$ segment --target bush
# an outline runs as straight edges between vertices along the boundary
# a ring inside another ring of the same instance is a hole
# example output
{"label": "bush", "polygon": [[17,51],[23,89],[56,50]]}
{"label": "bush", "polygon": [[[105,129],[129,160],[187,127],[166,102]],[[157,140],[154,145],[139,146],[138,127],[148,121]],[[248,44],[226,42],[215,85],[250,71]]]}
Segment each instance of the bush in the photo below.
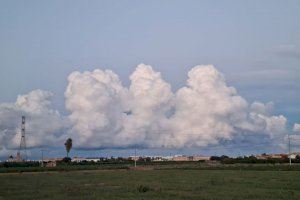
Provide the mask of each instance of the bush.
{"label": "bush", "polygon": [[21,167],[37,167],[41,164],[39,162],[35,161],[30,161],[26,162],[6,162],[0,163],[0,167],[10,168]]}
{"label": "bush", "polygon": [[70,163],[71,162],[71,158],[69,157],[64,157],[62,161],[62,162],[66,163]]}
{"label": "bush", "polygon": [[138,192],[143,193],[144,193],[150,190],[150,188],[148,186],[140,185],[137,187]]}

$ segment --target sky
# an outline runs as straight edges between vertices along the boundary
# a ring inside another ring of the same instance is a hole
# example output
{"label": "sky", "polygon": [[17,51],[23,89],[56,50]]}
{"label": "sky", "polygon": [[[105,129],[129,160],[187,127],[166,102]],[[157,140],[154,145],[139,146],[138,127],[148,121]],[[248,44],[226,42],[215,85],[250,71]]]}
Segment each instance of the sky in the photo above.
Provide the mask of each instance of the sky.
{"label": "sky", "polygon": [[[83,136],[87,130],[82,127],[91,114],[85,110],[86,118],[77,116],[83,112],[74,101],[86,94],[84,89],[71,88],[82,85],[81,81],[98,76],[94,70],[112,70],[122,83],[121,87],[117,82],[107,83],[107,88],[116,83],[119,97],[113,98],[113,102],[123,108],[125,100],[118,100],[127,90],[133,94],[141,88],[139,78],[147,73],[155,78],[157,84],[161,83],[167,88],[163,91],[180,100],[175,100],[175,110],[182,108],[178,102],[183,102],[184,91],[180,95],[176,92],[185,87],[189,71],[198,65],[206,65],[198,74],[222,73],[227,87],[232,86],[243,99],[250,105],[254,102],[262,102],[266,108],[268,102],[272,102],[272,113],[268,117],[283,115],[286,119],[285,134],[292,133],[294,124],[300,122],[300,28],[299,19],[300,1],[283,1],[191,1],[125,1],[55,1],[28,1],[0,0],[0,103],[16,104],[18,95],[25,95],[34,90],[50,91],[51,94],[40,92],[33,94],[33,99],[40,98],[44,103],[37,106],[48,105],[48,96],[53,96],[48,110],[38,107],[39,112],[46,113],[42,118],[52,119],[56,122],[61,119],[67,123],[53,123],[54,135],[64,131],[74,137]],[[154,142],[149,141],[135,141],[124,146],[110,143],[93,144],[95,149],[108,149],[116,147],[113,152],[122,154],[118,148],[129,148],[133,145],[151,146]],[[200,151],[183,145],[178,148],[171,146],[165,153],[197,153]],[[142,101],[133,100],[137,104],[127,108],[141,112],[150,113],[144,107]],[[6,147],[3,156],[9,149],[7,133],[2,132],[2,145]],[[216,135],[216,138],[234,141],[240,139],[232,135]],[[3,117],[0,127],[2,131],[17,127],[11,124],[8,129],[4,124],[7,118]],[[48,140],[38,141],[32,147],[47,144],[54,140],[49,136]],[[110,116],[114,106],[107,112],[100,104],[96,113],[106,113]],[[150,120],[133,114],[125,120]],[[30,109],[24,107],[19,111],[14,110],[14,118],[20,113],[28,112],[34,105]],[[168,107],[167,100],[154,105],[160,109]],[[90,71],[89,75],[78,74],[70,79],[74,71]],[[200,152],[211,153],[206,146],[201,145]],[[96,135],[104,130],[97,128],[89,134]],[[87,104],[92,107],[97,105],[97,99]],[[180,115],[175,113],[174,120],[182,119]],[[145,64],[140,70],[136,68],[141,62]],[[84,139],[78,145],[85,149]],[[186,122],[186,128],[191,126],[192,122]],[[47,134],[53,134],[47,126]],[[211,141],[206,145],[218,145]],[[100,76],[115,76],[105,73]],[[70,88],[70,92],[67,96],[66,88]],[[151,154],[150,150],[143,150],[147,154]],[[151,70],[146,70],[148,65],[152,66]],[[86,84],[89,89],[95,85]],[[115,125],[124,128],[123,123]],[[160,72],[162,76],[157,76],[156,72]],[[96,154],[90,150],[87,154]],[[23,105],[20,98],[18,105]],[[226,124],[238,123],[231,121]],[[201,136],[200,140],[208,139]],[[240,150],[241,154],[248,151]],[[38,133],[42,138],[44,133]],[[215,80],[223,79],[218,76]],[[60,115],[52,114],[57,111]],[[213,64],[213,68],[206,67]],[[154,117],[160,113],[153,113]],[[276,151],[270,147],[270,151]],[[156,125],[161,127],[166,125]]]}

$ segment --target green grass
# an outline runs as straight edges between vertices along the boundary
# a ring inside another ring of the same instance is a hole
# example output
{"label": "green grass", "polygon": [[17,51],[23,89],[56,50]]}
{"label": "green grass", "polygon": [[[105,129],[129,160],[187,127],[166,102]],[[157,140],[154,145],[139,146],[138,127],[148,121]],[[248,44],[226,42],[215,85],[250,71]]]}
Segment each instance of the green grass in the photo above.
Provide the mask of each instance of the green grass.
{"label": "green grass", "polygon": [[274,171],[220,170],[185,170],[174,169],[170,170],[159,170],[145,171],[123,170],[78,171],[68,172],[50,172],[38,173],[0,174],[0,199],[61,199],[65,200],[72,199],[167,199],[208,199],[206,200],[218,199],[222,200],[233,199],[300,199],[300,171]]}
{"label": "green grass", "polygon": [[[290,167],[287,163],[283,164],[221,164],[219,163],[213,164],[197,162],[153,162],[149,163],[138,163],[138,167],[140,167],[157,170],[179,170],[177,169],[186,170],[243,170],[266,171],[300,171],[300,164],[294,164]],[[0,173],[9,173],[32,172],[59,171],[67,171],[90,170],[101,170],[124,169],[129,169],[133,167],[134,163],[93,163],[95,164],[79,165],[73,165],[75,164],[67,165],[60,165],[56,167],[43,167],[45,168],[37,167],[0,167]]]}

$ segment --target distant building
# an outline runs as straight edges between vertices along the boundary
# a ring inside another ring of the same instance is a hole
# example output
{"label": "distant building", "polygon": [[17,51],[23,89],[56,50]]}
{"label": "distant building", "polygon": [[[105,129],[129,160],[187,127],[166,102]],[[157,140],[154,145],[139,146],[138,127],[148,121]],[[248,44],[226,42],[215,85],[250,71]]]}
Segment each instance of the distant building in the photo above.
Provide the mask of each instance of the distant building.
{"label": "distant building", "polygon": [[70,161],[78,163],[81,162],[99,162],[100,160],[100,158],[89,158],[79,157],[75,157]]}
{"label": "distant building", "polygon": [[151,161],[156,162],[164,161],[163,158],[164,157],[158,156],[153,156],[155,157],[151,157]]}
{"label": "distant building", "polygon": [[85,160],[88,162],[100,162],[100,158],[86,158]]}
{"label": "distant building", "polygon": [[141,158],[138,156],[129,156],[129,160],[136,161],[137,161]]}
{"label": "distant building", "polygon": [[189,161],[189,157],[184,155],[177,155],[173,157],[172,160],[173,161]]}
{"label": "distant building", "polygon": [[300,152],[293,152],[293,154],[292,152],[290,156],[287,156],[292,158],[290,159],[296,159],[298,155],[300,158]]}
{"label": "distant building", "polygon": [[260,155],[255,155],[256,158],[260,160],[273,159],[283,159],[288,158],[288,154],[258,154]]}
{"label": "distant building", "polygon": [[86,161],[86,158],[82,157],[73,157],[71,161],[74,162],[78,163],[81,162]]}
{"label": "distant building", "polygon": [[262,155],[255,155],[255,158],[259,160],[265,160],[269,158],[268,155],[264,154],[260,154]]}
{"label": "distant building", "polygon": [[24,162],[24,160],[22,160],[20,155],[18,152],[16,157],[13,157],[11,154],[9,157],[6,161],[7,162]]}
{"label": "distant building", "polygon": [[44,159],[43,160],[43,165],[46,167],[56,167],[58,162],[62,161],[64,159],[62,158],[46,158]]}
{"label": "distant building", "polygon": [[195,155],[194,156],[190,156],[189,159],[191,161],[209,161],[210,160],[210,156]]}
{"label": "distant building", "polygon": [[43,166],[48,167],[56,167],[57,165],[57,161],[50,161],[43,164],[45,165]]}
{"label": "distant building", "polygon": [[162,161],[172,161],[173,160],[173,156],[163,156],[162,159]]}
{"label": "distant building", "polygon": [[280,159],[284,158],[285,154],[270,154],[269,157],[275,159]]}

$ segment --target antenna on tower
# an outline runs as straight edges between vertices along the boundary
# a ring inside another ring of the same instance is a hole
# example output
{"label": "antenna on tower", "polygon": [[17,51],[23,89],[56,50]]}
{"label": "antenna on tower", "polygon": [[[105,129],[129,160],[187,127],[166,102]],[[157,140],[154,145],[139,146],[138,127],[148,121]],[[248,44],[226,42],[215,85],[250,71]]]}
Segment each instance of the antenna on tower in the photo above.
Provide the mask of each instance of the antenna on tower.
{"label": "antenna on tower", "polygon": [[25,116],[22,116],[21,129],[21,136],[20,145],[17,155],[17,160],[22,161],[27,161],[27,154],[26,145],[25,128]]}

